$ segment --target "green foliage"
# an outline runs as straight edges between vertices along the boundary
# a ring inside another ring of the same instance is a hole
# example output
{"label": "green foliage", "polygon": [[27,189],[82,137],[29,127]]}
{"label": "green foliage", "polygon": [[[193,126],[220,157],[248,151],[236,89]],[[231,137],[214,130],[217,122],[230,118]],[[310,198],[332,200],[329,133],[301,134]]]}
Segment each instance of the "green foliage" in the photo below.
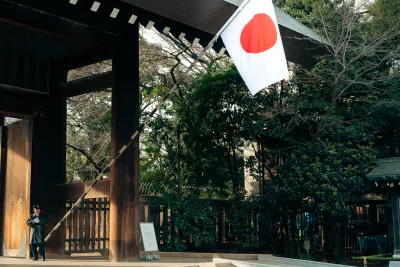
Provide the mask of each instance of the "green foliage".
{"label": "green foliage", "polygon": [[164,221],[160,229],[162,233],[159,238],[163,243],[162,249],[165,251],[182,251],[186,249],[188,244],[185,242],[190,239],[193,242],[195,247],[214,247],[216,242],[215,237],[215,224],[217,215],[215,211],[210,210],[210,206],[208,200],[201,200],[192,195],[185,197],[179,198],[174,194],[167,194],[152,204],[158,205],[164,213],[169,211],[168,221]]}
{"label": "green foliage", "polygon": [[[296,226],[294,222],[299,211],[321,216],[322,223],[331,227],[325,234],[331,238],[327,247],[340,256],[341,233],[345,231],[350,212],[344,201],[372,191],[365,179],[365,175],[371,168],[375,157],[400,156],[400,129],[399,34],[398,30],[399,10],[396,0],[376,0],[361,11],[352,1],[318,0],[275,0],[276,4],[300,21],[314,29],[328,41],[315,66],[309,69],[290,63],[292,76],[290,81],[274,84],[252,97],[235,67],[226,58],[204,67],[205,72],[195,71],[186,79],[192,83],[179,87],[179,92],[164,104],[141,135],[141,156],[140,169],[141,181],[151,183],[155,191],[162,192],[161,185],[175,188],[179,176],[183,186],[206,186],[210,189],[182,198],[166,194],[157,202],[165,213],[167,205],[172,211],[161,227],[162,250],[181,251],[187,249],[187,237],[191,237],[196,247],[213,247],[215,243],[215,214],[203,198],[231,199],[232,206],[228,219],[231,227],[229,237],[233,251],[259,251],[267,246],[262,237],[266,229],[255,227],[254,221],[274,218],[282,223],[280,229],[287,230],[286,255],[296,257]],[[173,73],[176,61],[158,47],[152,48],[145,42],[147,49],[140,54],[151,61],[141,63],[141,115],[145,116],[165,95],[167,89],[180,73]],[[102,99],[94,99],[82,113],[71,109],[73,126],[69,130],[69,139],[79,143],[87,138],[91,141],[78,146],[93,155],[100,155],[94,162],[101,167],[109,152],[108,139],[99,146],[91,146],[99,138],[89,133],[103,133],[110,130],[109,94]],[[243,190],[245,168],[258,182],[263,174],[270,179],[261,197],[245,198]],[[68,153],[69,171],[77,176],[75,168],[84,166],[87,173],[78,175],[88,179],[95,173],[88,158],[71,149]],[[164,57],[166,61],[156,67],[163,71],[154,70],[150,62]],[[251,148],[255,154],[247,158],[242,151]],[[162,72],[173,67],[170,77]],[[178,143],[182,149],[178,156]],[[176,169],[180,161],[180,172]]]}
{"label": "green foliage", "polygon": [[286,160],[279,168],[279,175],[276,177],[274,186],[279,187],[279,194],[280,200],[292,209],[296,207],[300,211],[312,211],[327,214],[339,221],[345,221],[347,215],[345,210],[344,200],[348,198],[366,193],[369,189],[365,181],[365,175],[370,171],[375,155],[373,145],[374,136],[365,134],[363,130],[355,126],[348,127],[328,127],[315,144],[311,143],[293,150],[288,156]]}
{"label": "green foliage", "polygon": [[[238,194],[231,202],[231,208],[229,209],[228,220],[227,220],[230,226],[229,236],[230,242],[230,248],[232,252],[258,252],[263,250],[267,244],[262,237],[266,230],[261,228],[261,222],[267,218],[264,204],[265,204],[261,198],[257,198],[246,200]],[[256,236],[260,236],[260,240],[257,240]]]}

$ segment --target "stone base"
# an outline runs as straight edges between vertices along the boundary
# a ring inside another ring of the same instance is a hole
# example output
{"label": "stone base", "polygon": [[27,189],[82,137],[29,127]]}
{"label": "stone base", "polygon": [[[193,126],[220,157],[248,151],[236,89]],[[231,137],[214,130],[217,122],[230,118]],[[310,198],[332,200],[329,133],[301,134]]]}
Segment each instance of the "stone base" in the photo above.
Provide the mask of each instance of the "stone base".
{"label": "stone base", "polygon": [[389,267],[400,267],[400,261],[390,261],[389,263]]}

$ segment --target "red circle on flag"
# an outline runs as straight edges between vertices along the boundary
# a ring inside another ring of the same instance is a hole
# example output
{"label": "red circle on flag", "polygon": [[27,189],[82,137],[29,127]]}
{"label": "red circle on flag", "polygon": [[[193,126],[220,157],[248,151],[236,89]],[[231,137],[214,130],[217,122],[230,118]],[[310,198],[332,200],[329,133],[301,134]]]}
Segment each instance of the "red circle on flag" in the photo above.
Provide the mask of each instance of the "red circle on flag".
{"label": "red circle on flag", "polygon": [[277,40],[277,30],[275,24],[271,18],[271,17],[264,13],[257,14],[246,24],[241,33],[240,39],[241,45],[244,51],[248,53],[252,53],[257,54],[266,51],[271,48],[276,44]]}

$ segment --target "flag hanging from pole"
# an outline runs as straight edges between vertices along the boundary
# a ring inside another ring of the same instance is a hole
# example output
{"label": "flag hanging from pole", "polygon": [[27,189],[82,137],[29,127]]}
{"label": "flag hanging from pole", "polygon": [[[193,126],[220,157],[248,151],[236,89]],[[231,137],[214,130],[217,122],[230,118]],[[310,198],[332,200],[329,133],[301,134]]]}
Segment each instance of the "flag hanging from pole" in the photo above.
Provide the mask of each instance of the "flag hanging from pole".
{"label": "flag hanging from pole", "polygon": [[253,95],[265,87],[289,77],[285,55],[273,5],[271,0],[251,0],[243,4],[243,8],[233,19],[229,20],[224,27],[221,35],[224,43],[232,59],[249,89]]}

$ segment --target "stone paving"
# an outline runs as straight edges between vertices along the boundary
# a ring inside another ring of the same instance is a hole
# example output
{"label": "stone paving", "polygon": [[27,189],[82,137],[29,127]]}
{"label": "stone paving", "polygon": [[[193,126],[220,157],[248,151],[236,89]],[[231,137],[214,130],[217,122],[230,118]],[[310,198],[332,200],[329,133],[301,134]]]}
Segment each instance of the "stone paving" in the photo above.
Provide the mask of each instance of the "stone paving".
{"label": "stone paving", "polygon": [[[25,267],[43,266],[52,267],[57,267],[61,266],[68,267],[76,267],[113,266],[117,267],[121,266],[144,267],[226,267],[230,266],[243,267],[349,267],[342,265],[337,265],[325,263],[298,260],[275,257],[267,256],[258,256],[247,254],[226,254],[221,257],[211,254],[198,254],[194,253],[186,255],[183,253],[170,253],[174,257],[170,257],[161,255],[161,260],[157,261],[140,262],[118,263],[110,262],[106,259],[101,257],[95,257],[91,256],[87,257],[71,257],[59,259],[49,259],[45,261],[35,261],[18,258],[0,257],[0,267],[14,267],[18,266]],[[237,258],[235,259],[226,259],[228,258]]]}
{"label": "stone paving", "polygon": [[[92,258],[83,259],[77,258],[55,259],[51,259],[44,261],[35,261],[23,259],[0,257],[0,267],[14,267],[18,266],[25,267],[43,266],[52,267],[57,267],[61,266],[68,267],[75,267],[112,266],[152,267],[211,267],[228,266],[227,264],[213,263],[213,259],[208,258],[186,258],[164,257],[159,261],[124,263],[117,263],[109,262],[108,260]],[[246,260],[242,262],[247,266],[283,267],[295,267],[297,266],[277,263],[260,262],[256,260]],[[234,265],[229,265],[230,266],[236,266]]]}
{"label": "stone paving", "polygon": [[104,266],[121,266],[144,267],[153,267],[157,266],[162,267],[198,267],[199,263],[203,263],[212,262],[212,259],[180,258],[163,258],[159,261],[140,262],[128,263],[114,263],[107,260],[95,259],[49,259],[45,261],[36,261],[23,259],[0,257],[0,267],[15,267],[19,266],[23,267],[40,266],[54,267],[58,266],[73,267],[77,266],[81,267]]}

